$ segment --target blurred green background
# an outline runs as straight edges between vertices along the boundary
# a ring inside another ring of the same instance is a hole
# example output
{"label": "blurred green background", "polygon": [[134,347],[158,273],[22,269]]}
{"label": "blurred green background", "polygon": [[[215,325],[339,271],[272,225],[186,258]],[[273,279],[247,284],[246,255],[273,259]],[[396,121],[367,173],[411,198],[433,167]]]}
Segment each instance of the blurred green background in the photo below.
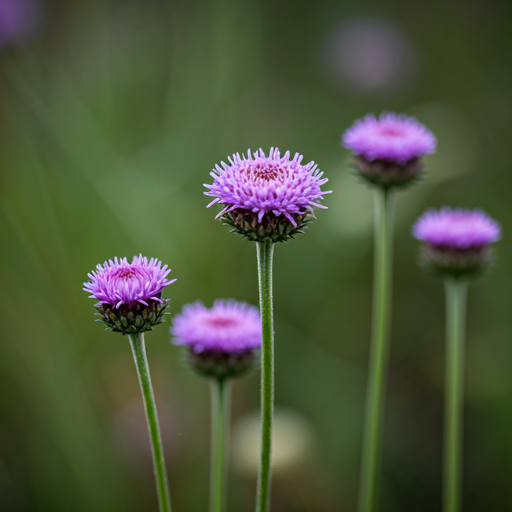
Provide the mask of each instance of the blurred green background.
{"label": "blurred green background", "polygon": [[[323,169],[333,191],[309,232],[275,250],[276,404],[280,408],[273,501],[274,512],[335,512],[355,510],[369,335],[372,247],[372,194],[349,170],[349,153],[339,146],[340,134],[359,116],[388,109],[415,115],[438,135],[439,151],[427,159],[428,174],[422,183],[398,197],[395,261],[394,318],[382,473],[382,512],[431,512],[440,509],[444,310],[442,285],[416,266],[417,244],[410,235],[411,223],[428,207],[448,204],[482,208],[502,222],[504,234],[493,271],[470,287],[468,326],[464,495],[464,512],[512,510],[512,316],[511,312],[512,72],[511,2],[507,0],[434,0],[430,2],[299,0],[89,0],[0,0],[0,227],[1,231],[0,454],[0,509],[4,512],[133,512],[157,509],[144,413],[128,341],[93,322],[93,302],[81,288],[88,272],[105,259],[142,253],[167,262],[178,281],[167,289],[175,313],[190,300],[232,297],[258,303],[255,245],[230,234],[215,218],[203,193],[212,166],[234,152],[274,146],[299,152]],[[175,511],[206,511],[209,455],[209,392],[207,384],[181,367],[179,349],[170,345],[167,323],[146,336],[166,452]],[[246,453],[259,442],[253,428],[259,397],[258,376],[235,383],[233,405],[234,441],[229,510],[252,510],[255,473]]]}

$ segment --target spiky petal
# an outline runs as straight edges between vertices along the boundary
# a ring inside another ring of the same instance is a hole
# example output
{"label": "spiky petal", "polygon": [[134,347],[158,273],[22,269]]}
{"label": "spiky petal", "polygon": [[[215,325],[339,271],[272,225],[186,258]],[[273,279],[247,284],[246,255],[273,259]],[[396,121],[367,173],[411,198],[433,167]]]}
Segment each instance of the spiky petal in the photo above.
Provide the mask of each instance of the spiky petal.
{"label": "spiky petal", "polygon": [[[228,159],[228,164],[223,162],[215,167],[211,174],[214,180],[213,184],[204,184],[208,190],[205,194],[215,198],[208,206],[218,203],[223,206],[217,217],[221,217],[243,235],[255,240],[271,239],[273,241],[283,241],[293,235],[292,231],[299,231],[306,216],[312,214],[313,207],[327,208],[319,203],[329,191],[322,191],[321,188],[328,180],[312,161],[302,166],[302,155],[296,153],[292,159],[289,150],[282,157],[278,148],[272,148],[267,157],[261,148],[253,154],[249,150],[246,157],[237,153]],[[292,229],[281,229],[280,240],[273,240],[271,234],[265,228],[270,225],[272,232],[279,230],[279,223],[287,224]]]}
{"label": "spiky petal", "polygon": [[151,330],[153,326],[163,321],[163,315],[169,299],[161,299],[161,293],[164,288],[175,281],[166,279],[171,269],[155,258],[148,259],[140,255],[134,257],[130,264],[126,258],[105,261],[103,265],[98,264],[96,270],[88,274],[90,281],[84,283],[84,290],[91,294],[90,297],[99,300],[95,306],[103,322],[112,330],[129,334]]}

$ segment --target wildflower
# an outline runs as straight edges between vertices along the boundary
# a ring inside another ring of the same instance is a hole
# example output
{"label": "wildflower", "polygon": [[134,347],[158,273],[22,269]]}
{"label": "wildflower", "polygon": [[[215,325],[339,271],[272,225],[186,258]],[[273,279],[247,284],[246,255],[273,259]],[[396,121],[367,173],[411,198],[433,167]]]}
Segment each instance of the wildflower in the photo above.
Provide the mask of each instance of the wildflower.
{"label": "wildflower", "polygon": [[261,319],[258,308],[247,303],[230,300],[217,299],[213,304],[213,308],[207,308],[202,302],[198,301],[185,306],[180,314],[176,315],[170,332],[174,337],[173,344],[188,347],[187,358],[191,366],[204,376],[220,378],[221,379],[240,376],[252,368],[261,345],[262,336]]}
{"label": "wildflower", "polygon": [[413,236],[424,243],[421,255],[421,263],[434,272],[455,277],[469,277],[477,275],[492,262],[493,256],[490,244],[497,241],[501,238],[501,230],[499,224],[482,211],[444,207],[438,211],[434,210],[427,211],[416,223],[413,228]]}
{"label": "wildflower", "polygon": [[95,306],[101,318],[99,320],[107,325],[107,330],[131,334],[149,331],[156,325],[163,321],[163,316],[170,300],[161,298],[162,289],[177,280],[166,280],[170,270],[155,258],[148,259],[140,255],[134,257],[131,263],[125,258],[106,261],[103,265],[97,265],[97,270],[88,274],[90,281],[85,283],[83,289],[91,294],[89,298],[95,298],[99,301]]}
{"label": "wildflower", "polygon": [[33,34],[40,24],[43,12],[43,7],[40,0],[0,0],[0,47],[14,45],[22,42]]}
{"label": "wildflower", "polygon": [[354,164],[359,173],[369,182],[385,189],[393,187],[400,187],[410,184],[419,177],[423,169],[422,156],[433,153],[436,148],[436,139],[432,132],[414,118],[402,114],[398,115],[391,112],[382,113],[378,119],[371,114],[355,122],[342,136],[342,145],[354,152]]}
{"label": "wildflower", "polygon": [[223,162],[215,167],[211,174],[214,179],[213,185],[205,184],[208,191],[204,193],[215,198],[208,206],[218,203],[224,206],[216,218],[220,217],[224,223],[232,227],[232,230],[253,241],[264,242],[284,242],[298,233],[302,233],[307,224],[314,218],[312,207],[327,208],[319,203],[328,192],[322,191],[320,187],[328,181],[313,162],[303,165],[301,163],[303,156],[296,153],[292,160],[288,150],[282,158],[277,148],[271,148],[268,158],[261,149],[253,154],[249,149],[247,158],[237,153],[228,159],[229,164]]}

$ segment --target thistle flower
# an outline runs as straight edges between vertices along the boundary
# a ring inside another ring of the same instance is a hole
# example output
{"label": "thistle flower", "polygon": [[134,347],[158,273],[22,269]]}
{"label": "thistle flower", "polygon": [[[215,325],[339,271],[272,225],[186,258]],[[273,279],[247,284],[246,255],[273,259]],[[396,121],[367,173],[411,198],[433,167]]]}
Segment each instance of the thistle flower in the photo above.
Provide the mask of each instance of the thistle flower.
{"label": "thistle flower", "polygon": [[356,121],[342,136],[342,145],[354,152],[354,164],[362,176],[369,182],[383,188],[400,187],[410,184],[419,177],[423,169],[421,156],[435,152],[436,146],[436,139],[432,132],[414,118],[402,114],[398,115],[392,112],[384,112],[378,118],[370,114]]}
{"label": "thistle flower", "polygon": [[41,20],[43,8],[40,0],[0,0],[0,46],[8,46],[21,42],[32,34]]}
{"label": "thistle flower", "polygon": [[173,344],[187,347],[188,363],[201,374],[208,377],[227,378],[239,376],[251,369],[262,341],[261,317],[258,308],[247,303],[230,300],[217,299],[213,304],[213,308],[208,308],[200,301],[184,306],[183,311],[174,318],[173,327],[169,330],[174,337]]}
{"label": "thistle flower", "polygon": [[302,233],[307,224],[314,218],[312,207],[327,208],[319,203],[329,191],[322,191],[320,187],[328,181],[313,162],[301,166],[303,156],[297,153],[290,160],[290,151],[286,152],[282,158],[277,148],[271,148],[268,158],[261,149],[253,154],[249,149],[247,158],[237,153],[228,159],[229,164],[222,162],[210,173],[214,180],[213,185],[205,184],[208,191],[204,194],[215,198],[208,206],[218,203],[224,207],[215,218],[221,217],[223,223],[232,226],[232,230],[253,241],[264,242],[284,242],[298,233]]}
{"label": "thistle flower", "polygon": [[489,245],[501,239],[501,230],[499,224],[482,211],[444,207],[438,211],[432,210],[427,211],[416,223],[413,227],[413,236],[424,243],[421,255],[421,262],[428,268],[441,275],[450,275],[454,277],[474,277],[487,267],[492,262],[493,254]]}
{"label": "thistle flower", "polygon": [[130,264],[126,258],[105,261],[103,265],[98,264],[96,270],[88,274],[90,281],[85,283],[83,289],[91,294],[89,298],[95,298],[99,301],[95,306],[101,319],[97,320],[107,324],[106,329],[127,334],[134,334],[152,330],[155,325],[163,322],[163,315],[171,299],[161,299],[162,290],[177,279],[167,280],[166,278],[170,271],[165,264],[162,268],[162,263],[154,258],[148,259],[140,255],[134,257]]}

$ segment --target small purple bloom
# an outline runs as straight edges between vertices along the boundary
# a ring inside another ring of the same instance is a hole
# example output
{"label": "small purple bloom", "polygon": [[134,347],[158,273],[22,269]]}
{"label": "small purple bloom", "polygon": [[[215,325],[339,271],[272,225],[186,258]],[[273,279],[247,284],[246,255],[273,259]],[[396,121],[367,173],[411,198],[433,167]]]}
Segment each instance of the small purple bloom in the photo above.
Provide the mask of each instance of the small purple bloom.
{"label": "small purple bloom", "polygon": [[194,353],[199,354],[206,352],[216,352],[226,354],[240,354],[260,347],[262,339],[261,317],[258,308],[241,301],[217,299],[214,303],[212,308],[208,308],[200,301],[184,306],[182,312],[175,316],[171,333],[175,338],[173,344],[188,346]]}
{"label": "small purple bloom", "polygon": [[499,224],[482,211],[477,209],[473,210],[444,207],[438,211],[434,210],[427,211],[416,223],[413,228],[414,237],[430,245],[458,250],[462,250],[479,248],[499,240],[501,236],[501,232]]}
{"label": "small purple bloom", "polygon": [[161,293],[164,288],[175,281],[176,279],[170,281],[166,279],[170,271],[165,264],[162,268],[162,263],[154,258],[149,259],[140,255],[134,257],[131,263],[125,258],[106,261],[103,265],[97,264],[97,270],[87,274],[91,281],[84,283],[83,289],[91,294],[90,298],[98,299],[98,305],[103,305],[118,309],[123,306],[130,308],[138,304],[146,306],[152,301],[162,304]]}
{"label": "small purple bloom", "polygon": [[436,148],[436,139],[432,132],[414,118],[401,114],[396,114],[392,112],[384,112],[378,118],[370,114],[356,121],[342,136],[342,145],[370,162],[377,160],[403,165],[426,154],[432,154]]}
{"label": "small purple bloom", "polygon": [[36,27],[40,20],[42,8],[39,0],[0,0],[0,46],[16,43],[22,40],[31,34]]}
{"label": "small purple bloom", "polygon": [[274,224],[276,218],[281,219],[298,230],[304,216],[312,212],[313,207],[327,208],[319,203],[328,192],[322,191],[320,187],[328,181],[313,162],[302,165],[302,155],[296,153],[291,160],[289,150],[282,156],[277,148],[271,148],[268,158],[261,149],[252,154],[249,149],[247,158],[237,153],[228,159],[229,164],[222,162],[210,173],[214,180],[212,185],[204,184],[209,189],[205,194],[215,198],[208,206],[219,203],[224,206],[216,218],[229,216],[233,212],[232,216],[241,215],[243,219],[233,220],[234,225],[251,225],[251,229],[256,229],[255,224]]}

